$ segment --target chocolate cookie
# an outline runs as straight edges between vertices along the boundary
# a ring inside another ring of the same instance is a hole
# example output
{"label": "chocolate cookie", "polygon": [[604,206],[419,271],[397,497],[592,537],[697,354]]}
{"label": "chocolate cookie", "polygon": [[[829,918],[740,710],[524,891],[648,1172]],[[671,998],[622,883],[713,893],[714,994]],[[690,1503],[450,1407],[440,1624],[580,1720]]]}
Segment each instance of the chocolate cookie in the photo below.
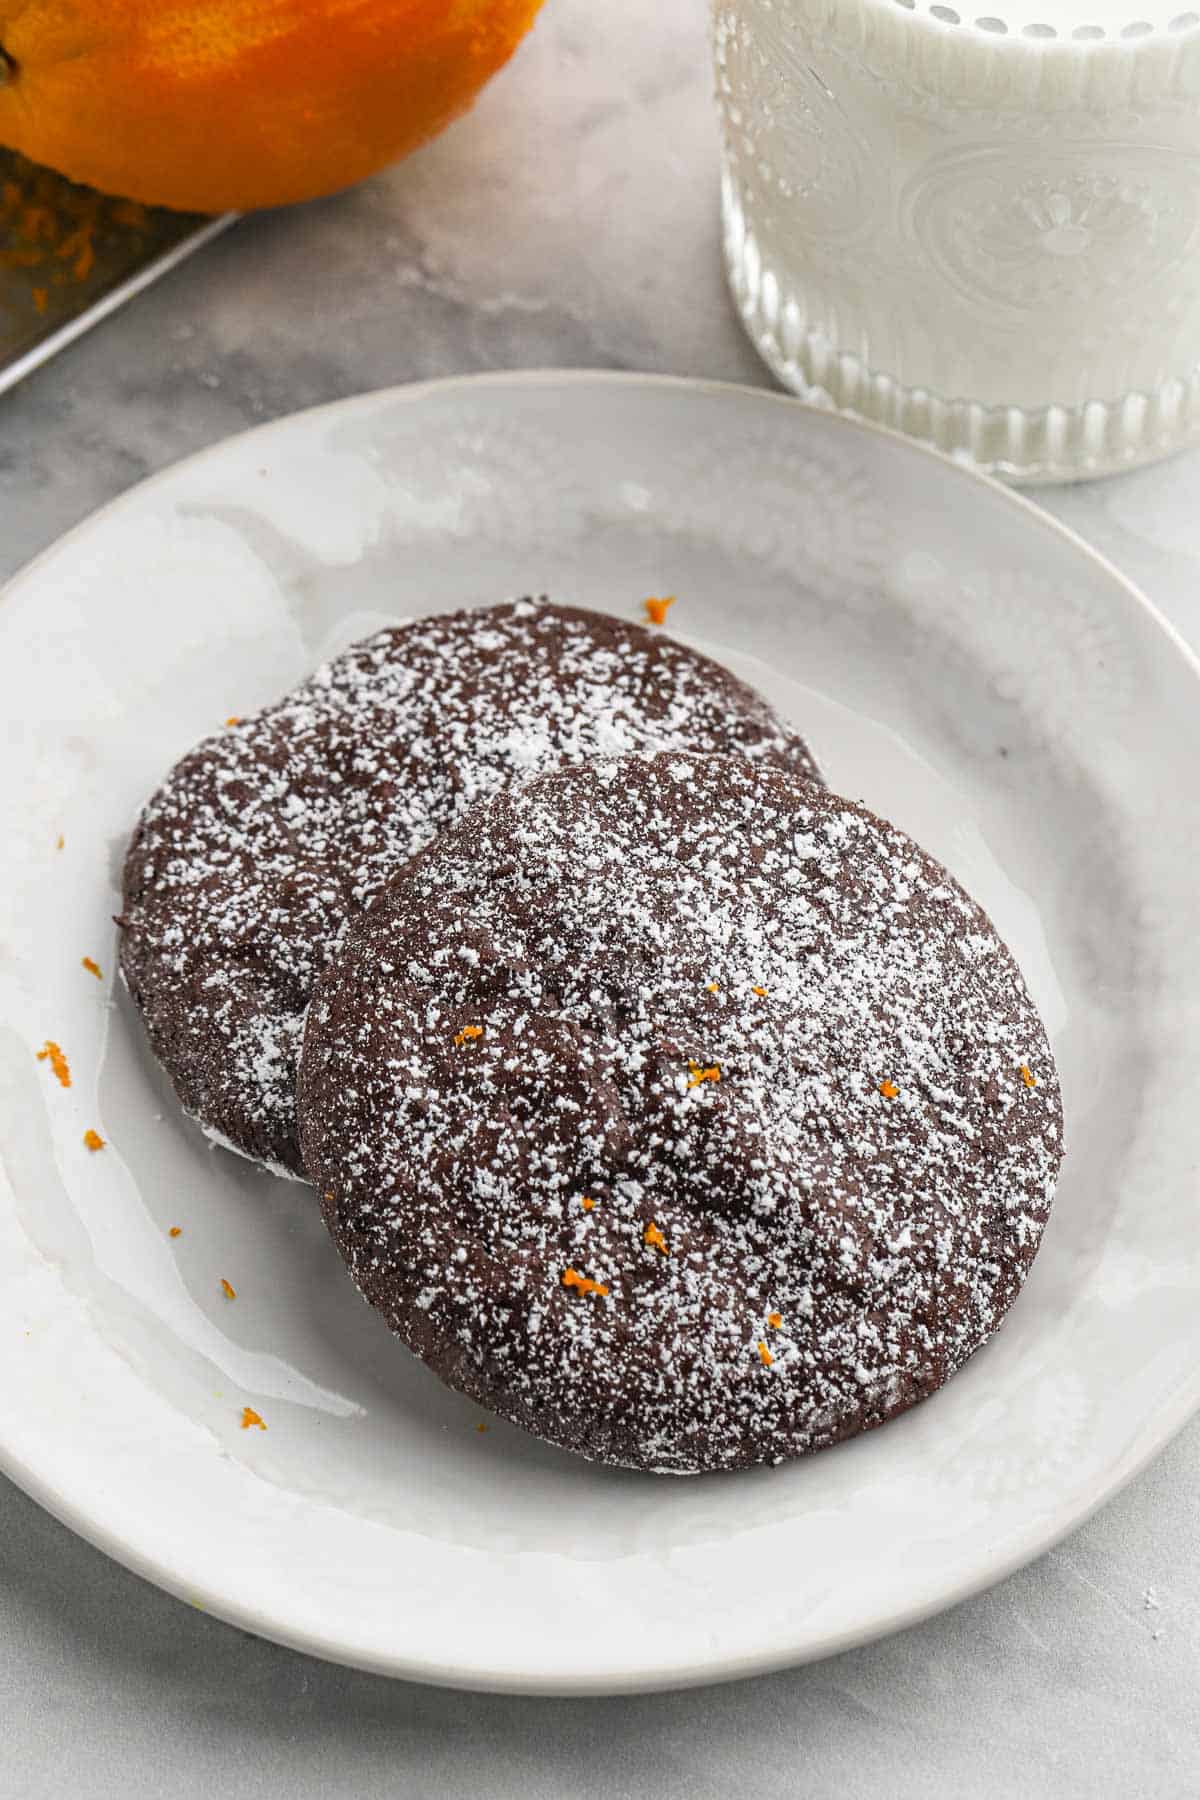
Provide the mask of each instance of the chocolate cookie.
{"label": "chocolate cookie", "polygon": [[445,1382],[542,1437],[597,1460],[668,1473],[729,1469],[795,1457],[881,1423],[939,1388],[999,1325],[1030,1267],[1049,1213],[1063,1142],[1059,1084],[1045,1032],[1016,965],[985,916],[951,877],[897,828],[783,770],[728,758],[666,754],[543,772],[479,807],[422,853],[356,923],[313,997],[298,1084],[302,1147],[334,1237],[362,1293]]}
{"label": "chocolate cookie", "polygon": [[721,667],[658,632],[589,611],[522,601],[420,620],[378,633],[325,666],[284,700],[201,744],[178,764],[144,810],[125,861],[121,968],[154,1047],[185,1108],[217,1140],[286,1174],[304,1175],[296,1139],[294,1085],[304,1015],[313,987],[347,924],[403,865],[471,804],[520,774],[561,761],[664,748],[733,752],[817,775],[807,750],[758,695]]}

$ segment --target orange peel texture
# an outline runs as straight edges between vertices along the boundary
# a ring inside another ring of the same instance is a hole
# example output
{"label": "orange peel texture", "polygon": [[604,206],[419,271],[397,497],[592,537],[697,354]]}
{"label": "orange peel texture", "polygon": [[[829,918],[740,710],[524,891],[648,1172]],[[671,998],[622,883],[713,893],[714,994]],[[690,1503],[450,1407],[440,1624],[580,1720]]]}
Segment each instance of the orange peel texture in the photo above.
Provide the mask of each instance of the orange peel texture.
{"label": "orange peel texture", "polygon": [[534,20],[541,0],[0,0],[0,142],[83,183],[142,202],[201,212],[251,209],[310,199],[356,183],[429,139],[469,107],[487,80],[506,62]]}

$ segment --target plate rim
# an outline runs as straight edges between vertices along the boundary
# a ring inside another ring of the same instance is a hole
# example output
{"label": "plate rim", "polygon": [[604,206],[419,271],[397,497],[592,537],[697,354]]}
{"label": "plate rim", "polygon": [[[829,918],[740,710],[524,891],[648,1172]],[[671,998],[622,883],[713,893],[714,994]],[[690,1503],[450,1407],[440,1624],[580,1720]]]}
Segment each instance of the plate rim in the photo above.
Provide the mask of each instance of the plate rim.
{"label": "plate rim", "polygon": [[[167,1562],[142,1550],[133,1533],[123,1534],[91,1516],[76,1496],[59,1491],[0,1437],[0,1471],[66,1527],[139,1577],[231,1625],[322,1660],[416,1683],[475,1691],[531,1696],[596,1696],[677,1690],[735,1680],[814,1662],[918,1624],[996,1585],[1064,1540],[1149,1465],[1200,1408],[1200,1364],[1163,1404],[1139,1423],[1113,1473],[1085,1502],[1061,1505],[995,1559],[932,1596],[893,1606],[870,1620],[807,1642],[779,1642],[735,1657],[701,1649],[687,1662],[627,1675],[612,1667],[588,1675],[430,1662],[410,1653],[373,1654],[320,1631],[288,1627],[286,1621],[205,1583],[183,1578]],[[700,377],[595,369],[532,368],[447,376],[369,389],[285,414],[222,438],[176,460],[124,490],[68,528],[0,585],[0,603],[10,599],[49,562],[119,510],[225,453],[228,447],[290,434],[303,422],[329,421],[390,403],[413,404],[486,388],[618,388],[707,395],[716,400],[782,408],[802,419],[815,416],[836,429],[877,439],[990,493],[1028,523],[1049,531],[1118,588],[1200,680],[1200,656],[1137,584],[1077,533],[1027,496],[969,465],[883,426],[823,408],[770,388]]]}
{"label": "plate rim", "polygon": [[554,386],[643,388],[708,394],[716,398],[751,400],[830,423],[850,434],[882,440],[1006,501],[1017,513],[1047,528],[1118,584],[1170,641],[1196,675],[1200,677],[1200,653],[1145,592],[1106,555],[1026,493],[970,463],[880,423],[817,404],[780,389],[715,378],[631,370],[538,366],[434,377],[370,388],[281,414],[225,436],[170,461],[84,515],[0,582],[0,605],[44,563],[138,495],[150,493],[173,478],[217,456],[229,446],[250,444],[304,420],[328,419],[387,401],[414,401],[463,389]]}

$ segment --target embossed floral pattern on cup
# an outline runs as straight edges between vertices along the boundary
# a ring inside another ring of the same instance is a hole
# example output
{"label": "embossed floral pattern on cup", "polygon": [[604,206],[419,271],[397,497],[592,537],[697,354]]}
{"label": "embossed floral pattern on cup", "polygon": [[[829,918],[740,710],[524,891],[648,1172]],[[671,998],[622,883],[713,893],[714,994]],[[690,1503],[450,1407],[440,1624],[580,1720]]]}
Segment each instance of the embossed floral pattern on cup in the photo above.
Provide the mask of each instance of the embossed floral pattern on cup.
{"label": "embossed floral pattern on cup", "polygon": [[948,281],[978,304],[1023,310],[1075,308],[1063,327],[1098,329],[1098,310],[1118,305],[1128,293],[1162,282],[1177,271],[1193,251],[1197,234],[1200,160],[1192,187],[1180,183],[1181,157],[1137,145],[1086,146],[1057,151],[1041,148],[1025,159],[1015,159],[1009,149],[975,150],[945,156],[911,183],[904,200],[916,239]]}
{"label": "embossed floral pattern on cup", "polygon": [[726,152],[748,190],[754,192],[768,217],[802,216],[807,227],[838,238],[854,236],[865,222],[869,206],[863,143],[826,80],[811,64],[774,6],[758,2],[719,10],[714,25],[717,54],[717,95]]}

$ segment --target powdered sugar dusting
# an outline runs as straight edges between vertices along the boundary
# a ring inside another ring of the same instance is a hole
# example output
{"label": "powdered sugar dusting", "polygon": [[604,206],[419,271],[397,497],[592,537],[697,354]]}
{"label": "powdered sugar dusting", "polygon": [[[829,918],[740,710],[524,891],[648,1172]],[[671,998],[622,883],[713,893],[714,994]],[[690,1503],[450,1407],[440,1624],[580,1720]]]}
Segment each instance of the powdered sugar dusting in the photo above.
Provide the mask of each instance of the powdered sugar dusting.
{"label": "powdered sugar dusting", "polygon": [[901,831],[775,767],[675,753],[537,774],[476,811],[422,854],[350,931],[342,953],[316,990],[299,1086],[303,1145],[335,1236],[363,1292],[445,1380],[540,1435],[599,1459],[677,1473],[797,1456],[880,1422],[936,1389],[987,1338],[1017,1294],[1046,1224],[1061,1154],[1061,1105],[1051,1049],[1016,966],[977,905]]}
{"label": "powdered sugar dusting", "polygon": [[541,602],[521,601],[481,611],[442,615],[381,632],[325,666],[283,701],[203,743],[180,763],[146,808],[126,860],[122,966],[153,1043],[186,1108],[248,1155],[302,1174],[295,1124],[294,1081],[305,1006],[347,923],[411,857],[471,805],[517,777],[558,762],[675,747],[736,753],[816,775],[806,749],[753,691],[705,658],[635,624]]}

